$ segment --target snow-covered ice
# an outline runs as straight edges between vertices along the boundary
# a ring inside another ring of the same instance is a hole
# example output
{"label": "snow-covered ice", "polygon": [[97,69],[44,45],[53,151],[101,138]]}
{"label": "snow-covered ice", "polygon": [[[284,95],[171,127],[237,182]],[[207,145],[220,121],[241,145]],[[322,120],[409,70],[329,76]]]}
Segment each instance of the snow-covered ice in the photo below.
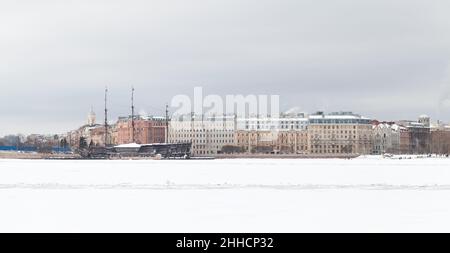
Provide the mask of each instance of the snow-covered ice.
{"label": "snow-covered ice", "polygon": [[0,232],[450,232],[450,158],[431,158],[396,160],[371,157],[347,160],[341,159],[246,159],[224,160],[117,160],[113,161],[93,160],[74,160],[68,161],[46,160],[0,160]]}

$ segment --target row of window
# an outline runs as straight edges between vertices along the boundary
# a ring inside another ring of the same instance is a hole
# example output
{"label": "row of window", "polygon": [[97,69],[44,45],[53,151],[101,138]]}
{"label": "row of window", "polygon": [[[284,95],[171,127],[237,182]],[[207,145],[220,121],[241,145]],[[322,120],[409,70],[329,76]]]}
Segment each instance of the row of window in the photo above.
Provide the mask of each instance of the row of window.
{"label": "row of window", "polygon": [[350,151],[344,150],[312,150],[311,153],[320,154],[342,154],[351,153]]}
{"label": "row of window", "polygon": [[217,131],[226,132],[233,132],[236,130],[229,128],[222,128],[218,129],[179,129],[173,130],[175,129],[170,129],[169,132],[180,133],[184,133],[201,132],[208,132],[206,133],[213,132],[219,132]]}
{"label": "row of window", "polygon": [[205,137],[214,138],[234,138],[234,134],[216,134],[212,135],[198,134],[180,134],[176,135],[172,134],[170,135],[168,135],[172,138],[207,138]]}
{"label": "row of window", "polygon": [[197,150],[193,152],[195,155],[209,155],[216,154],[214,151],[208,150]]}
{"label": "row of window", "polygon": [[[255,127],[256,126],[252,126],[246,125],[245,128],[246,130],[253,129],[267,129],[274,130],[278,129],[278,127],[274,126],[261,126],[259,125]],[[306,127],[300,126],[291,126],[283,125],[279,128],[281,129],[306,129]]]}
{"label": "row of window", "polygon": [[338,134],[338,133],[342,134],[346,134],[351,133],[356,134],[356,130],[350,131],[352,130],[334,130],[330,131],[322,130],[312,130],[311,133],[314,134],[322,134],[320,133],[325,134],[327,133],[332,134]]}
{"label": "row of window", "polygon": [[369,125],[371,124],[371,120],[367,119],[309,119],[309,123],[312,124],[365,124]]}

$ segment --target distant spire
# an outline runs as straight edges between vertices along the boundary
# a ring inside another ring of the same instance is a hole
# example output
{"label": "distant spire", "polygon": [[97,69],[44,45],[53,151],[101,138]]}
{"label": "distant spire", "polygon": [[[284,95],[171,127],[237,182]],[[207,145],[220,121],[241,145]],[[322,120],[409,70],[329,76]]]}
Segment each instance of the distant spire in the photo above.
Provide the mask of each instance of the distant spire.
{"label": "distant spire", "polygon": [[95,125],[96,123],[96,115],[93,109],[93,106],[91,106],[91,109],[88,115],[88,125],[91,126]]}

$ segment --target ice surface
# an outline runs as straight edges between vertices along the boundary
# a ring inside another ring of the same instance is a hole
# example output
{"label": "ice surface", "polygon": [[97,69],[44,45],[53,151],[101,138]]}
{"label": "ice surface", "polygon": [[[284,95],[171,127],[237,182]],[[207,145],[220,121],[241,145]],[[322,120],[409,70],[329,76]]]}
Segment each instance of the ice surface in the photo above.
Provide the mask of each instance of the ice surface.
{"label": "ice surface", "polygon": [[60,161],[52,160],[0,160],[0,232],[420,232],[450,232],[450,159],[440,158],[405,159],[401,160],[367,157],[349,160],[339,159],[244,159],[222,160],[123,160],[113,161],[91,160]]}

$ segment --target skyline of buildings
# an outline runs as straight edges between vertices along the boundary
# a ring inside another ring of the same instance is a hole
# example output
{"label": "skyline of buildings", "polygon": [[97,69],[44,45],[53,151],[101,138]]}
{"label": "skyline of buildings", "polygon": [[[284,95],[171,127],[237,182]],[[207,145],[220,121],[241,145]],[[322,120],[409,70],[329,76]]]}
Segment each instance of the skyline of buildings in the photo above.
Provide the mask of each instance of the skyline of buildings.
{"label": "skyline of buildings", "polygon": [[[450,126],[440,121],[433,122],[427,115],[420,115],[417,120],[401,120],[389,122],[372,119],[350,112],[333,112],[329,113],[317,112],[312,114],[292,112],[281,114],[279,118],[263,117],[254,116],[246,118],[239,118],[235,115],[186,115],[169,118],[168,129],[166,123],[166,117],[137,115],[132,120],[132,116],[119,117],[115,123],[108,125],[107,144],[112,146],[130,143],[144,144],[153,143],[175,143],[188,142],[192,143],[192,154],[198,156],[211,156],[234,153],[289,154],[329,155],[352,154],[380,154],[387,153],[400,154],[415,153],[419,154],[432,153],[448,153],[450,149]],[[62,142],[73,150],[81,146],[80,142],[86,142],[86,146],[105,146],[105,125],[97,123],[95,112],[91,109],[87,116],[86,124],[78,128],[59,135],[22,135],[0,138],[0,146],[16,143],[16,147],[40,147],[44,146],[63,147]]]}
{"label": "skyline of buildings", "polygon": [[[439,121],[434,124],[428,115],[420,115],[417,120],[398,120],[390,122],[380,121],[347,111],[329,112],[318,111],[311,114],[294,110],[280,113],[278,97],[270,101],[270,113],[268,109],[267,96],[226,96],[226,105],[220,96],[209,96],[203,97],[201,89],[194,89],[199,96],[194,96],[194,103],[186,96],[176,96],[175,104],[181,107],[169,117],[169,108],[166,104],[165,116],[135,114],[134,94],[135,88],[131,88],[131,115],[118,117],[116,121],[108,122],[108,88],[105,88],[104,107],[104,124],[98,124],[96,114],[92,106],[87,116],[86,124],[62,134],[46,135],[37,135],[29,141],[31,135],[27,137],[23,135],[9,136],[0,139],[0,145],[3,149],[35,151],[65,150],[69,149],[76,152],[97,147],[108,147],[126,144],[183,143],[190,143],[193,156],[206,156],[236,153],[332,155],[354,154],[415,153],[425,154],[433,151],[448,153],[450,149],[449,126]],[[228,111],[235,112],[226,114],[221,110],[225,104]],[[204,105],[213,106],[204,112]]]}

